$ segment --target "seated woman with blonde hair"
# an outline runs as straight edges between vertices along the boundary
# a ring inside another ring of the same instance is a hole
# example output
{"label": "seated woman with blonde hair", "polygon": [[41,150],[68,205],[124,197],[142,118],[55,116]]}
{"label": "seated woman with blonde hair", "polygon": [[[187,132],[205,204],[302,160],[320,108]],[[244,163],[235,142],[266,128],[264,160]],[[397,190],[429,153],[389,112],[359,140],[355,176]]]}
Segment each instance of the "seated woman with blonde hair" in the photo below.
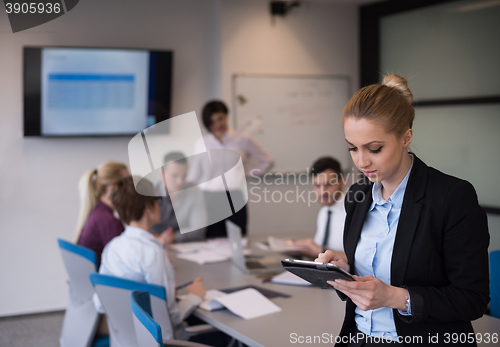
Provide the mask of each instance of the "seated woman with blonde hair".
{"label": "seated woman with blonde hair", "polygon": [[102,252],[107,243],[116,236],[120,235],[124,230],[123,224],[113,215],[114,209],[110,199],[110,196],[118,181],[130,175],[126,166],[121,163],[111,161],[107,161],[99,165],[97,169],[89,170],[82,175],[79,184],[79,188],[81,203],[79,215],[76,227],[76,234],[75,241],[80,245],[91,249],[96,253],[99,266]]}

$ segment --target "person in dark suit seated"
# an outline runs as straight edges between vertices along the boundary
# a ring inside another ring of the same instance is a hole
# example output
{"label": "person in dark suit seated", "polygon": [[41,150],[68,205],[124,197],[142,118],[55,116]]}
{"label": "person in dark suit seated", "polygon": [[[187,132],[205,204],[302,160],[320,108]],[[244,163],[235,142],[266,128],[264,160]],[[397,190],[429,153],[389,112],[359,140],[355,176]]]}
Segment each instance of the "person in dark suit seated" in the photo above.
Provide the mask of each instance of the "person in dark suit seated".
{"label": "person in dark suit seated", "polygon": [[162,202],[160,206],[161,216],[161,222],[151,228],[151,232],[157,234],[159,239],[162,239],[165,245],[177,242],[186,242],[201,241],[205,239],[206,211],[204,197],[202,191],[194,185],[186,181],[188,170],[188,163],[186,158],[182,152],[170,152],[165,155],[164,160],[163,181],[156,187],[159,192],[166,192],[167,195],[162,197]]}
{"label": "person in dark suit seated", "polygon": [[445,174],[428,166],[408,149],[412,139],[414,114],[411,93],[404,78],[397,75],[385,76],[383,83],[365,87],[357,92],[345,106],[343,112],[343,123],[347,145],[357,168],[365,174],[365,179],[350,188],[345,198],[346,218],[344,233],[344,247],[348,262],[330,251],[320,253],[316,261],[334,263],[355,275],[355,281],[338,280],[330,283],[346,303],[345,319],[337,342],[337,346],[370,346],[397,342],[407,346],[446,345],[454,334],[469,337],[461,340],[462,345],[476,345],[471,321],[483,316],[489,301],[489,280],[488,257],[489,235],[485,211],[479,206],[475,190],[469,182]]}

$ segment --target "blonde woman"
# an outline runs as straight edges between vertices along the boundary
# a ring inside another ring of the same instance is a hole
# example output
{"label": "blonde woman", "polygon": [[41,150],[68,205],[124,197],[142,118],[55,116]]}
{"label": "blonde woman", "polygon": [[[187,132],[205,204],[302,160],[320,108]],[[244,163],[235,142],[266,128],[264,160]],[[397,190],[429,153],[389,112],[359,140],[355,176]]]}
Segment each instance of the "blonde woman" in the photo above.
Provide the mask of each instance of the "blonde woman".
{"label": "blonde woman", "polygon": [[78,220],[76,228],[76,242],[80,245],[91,249],[95,251],[97,256],[98,264],[100,264],[102,251],[107,243],[116,236],[120,235],[124,229],[123,223],[113,215],[114,209],[110,199],[111,194],[115,187],[117,182],[130,175],[125,165],[117,162],[108,161],[99,165],[97,169],[89,170],[82,175],[79,184],[79,189],[81,202],[81,206]]}
{"label": "blonde woman", "polygon": [[336,280],[330,283],[347,303],[344,322],[337,345],[353,347],[389,344],[396,341],[405,345],[430,345],[430,336],[436,339],[435,344],[440,346],[447,345],[449,336],[460,335],[472,337],[460,345],[477,346],[471,321],[481,317],[485,311],[489,300],[488,246],[489,236],[486,215],[479,205],[473,186],[468,182],[445,174],[428,166],[408,149],[413,135],[412,126],[415,112],[411,104],[412,95],[404,78],[397,75],[389,75],[379,84],[365,87],[356,93],[343,109],[343,121],[345,138],[354,163],[367,179],[352,186],[345,197],[346,217],[344,235],[344,245],[347,261],[330,251],[319,254],[317,261],[334,263],[355,275],[355,281]]}

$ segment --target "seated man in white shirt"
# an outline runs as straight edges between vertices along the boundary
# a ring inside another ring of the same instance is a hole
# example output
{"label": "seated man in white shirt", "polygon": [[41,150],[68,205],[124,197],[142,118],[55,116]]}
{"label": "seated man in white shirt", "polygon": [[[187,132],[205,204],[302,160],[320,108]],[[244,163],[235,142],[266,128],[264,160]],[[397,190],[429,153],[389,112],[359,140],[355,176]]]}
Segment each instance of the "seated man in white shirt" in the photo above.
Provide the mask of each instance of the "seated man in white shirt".
{"label": "seated man in white shirt", "polygon": [[[116,189],[111,196],[111,201],[121,220],[127,225],[124,232],[110,241],[104,249],[99,273],[114,276],[131,280],[164,286],[166,290],[168,309],[174,330],[174,336],[178,339],[186,339],[187,335],[181,323],[187,318],[202,301],[206,291],[201,278],[196,278],[192,284],[186,287],[187,295],[181,301],[176,301],[174,270],[162,243],[157,240],[149,230],[154,225],[160,222],[160,208],[157,197],[139,195],[135,189],[132,177],[128,177],[117,183]],[[153,185],[148,181],[144,179],[139,182],[141,192],[151,190],[153,196]],[[99,300],[95,300],[97,308],[102,310]]]}
{"label": "seated man in white shirt", "polygon": [[205,239],[206,211],[204,197],[202,191],[192,184],[186,181],[188,170],[188,163],[186,158],[182,152],[170,152],[165,155],[164,160],[164,172],[163,182],[159,182],[158,190],[162,191],[163,185],[168,195],[163,197],[160,205],[161,219],[160,223],[152,227],[151,230],[159,240],[165,245],[177,242],[186,242],[201,241]]}
{"label": "seated man in white shirt", "polygon": [[344,183],[340,163],[332,157],[322,157],[315,161],[311,169],[311,175],[314,189],[318,197],[319,202],[323,205],[318,214],[317,221],[317,227],[314,239],[297,240],[293,244],[304,248],[301,253],[311,258],[316,258],[319,253],[324,252],[327,248],[345,258],[343,246],[343,232],[346,213],[344,207]]}

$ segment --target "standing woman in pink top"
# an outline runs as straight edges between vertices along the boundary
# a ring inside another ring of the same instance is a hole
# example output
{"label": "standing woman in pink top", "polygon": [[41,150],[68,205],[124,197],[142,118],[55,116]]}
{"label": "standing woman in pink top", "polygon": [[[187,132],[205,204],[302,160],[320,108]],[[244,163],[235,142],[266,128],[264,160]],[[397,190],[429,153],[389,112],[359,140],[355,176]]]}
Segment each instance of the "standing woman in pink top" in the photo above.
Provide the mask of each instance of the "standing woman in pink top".
{"label": "standing woman in pink top", "polygon": [[102,251],[107,243],[116,236],[120,235],[124,231],[124,227],[120,220],[113,215],[114,211],[110,198],[111,194],[115,187],[117,182],[130,175],[127,168],[124,164],[112,161],[108,161],[99,165],[97,169],[89,170],[82,175],[79,184],[79,189],[81,204],[79,215],[76,227],[76,234],[75,241],[80,245],[91,249],[95,251],[97,256],[98,266],[100,265]]}
{"label": "standing woman in pink top", "polygon": [[[198,141],[195,146],[195,153],[200,153],[204,151],[205,146],[207,150],[216,149],[228,149],[237,151],[240,154],[246,177],[262,176],[271,168],[274,163],[272,158],[267,151],[260,146],[253,137],[246,133],[234,129],[229,125],[228,118],[229,111],[226,105],[222,101],[214,100],[207,103],[204,107],[202,113],[202,120],[208,132],[203,138],[203,141]],[[212,176],[212,172],[195,161],[190,170],[187,180],[191,182],[200,184],[205,183],[201,188],[204,192],[208,214],[211,215],[212,202],[221,199],[225,199],[226,194],[231,196],[234,199],[243,199],[243,193],[236,188],[231,187],[231,181],[227,181],[227,185],[228,192],[226,192],[225,187],[218,185],[216,181],[206,182],[211,180]],[[246,205],[227,219],[230,220],[240,227],[243,235],[246,235],[247,221],[247,211]],[[214,224],[207,226],[206,237],[226,237],[226,232],[225,221],[223,220]],[[213,157],[211,157],[212,164],[216,165]]]}

